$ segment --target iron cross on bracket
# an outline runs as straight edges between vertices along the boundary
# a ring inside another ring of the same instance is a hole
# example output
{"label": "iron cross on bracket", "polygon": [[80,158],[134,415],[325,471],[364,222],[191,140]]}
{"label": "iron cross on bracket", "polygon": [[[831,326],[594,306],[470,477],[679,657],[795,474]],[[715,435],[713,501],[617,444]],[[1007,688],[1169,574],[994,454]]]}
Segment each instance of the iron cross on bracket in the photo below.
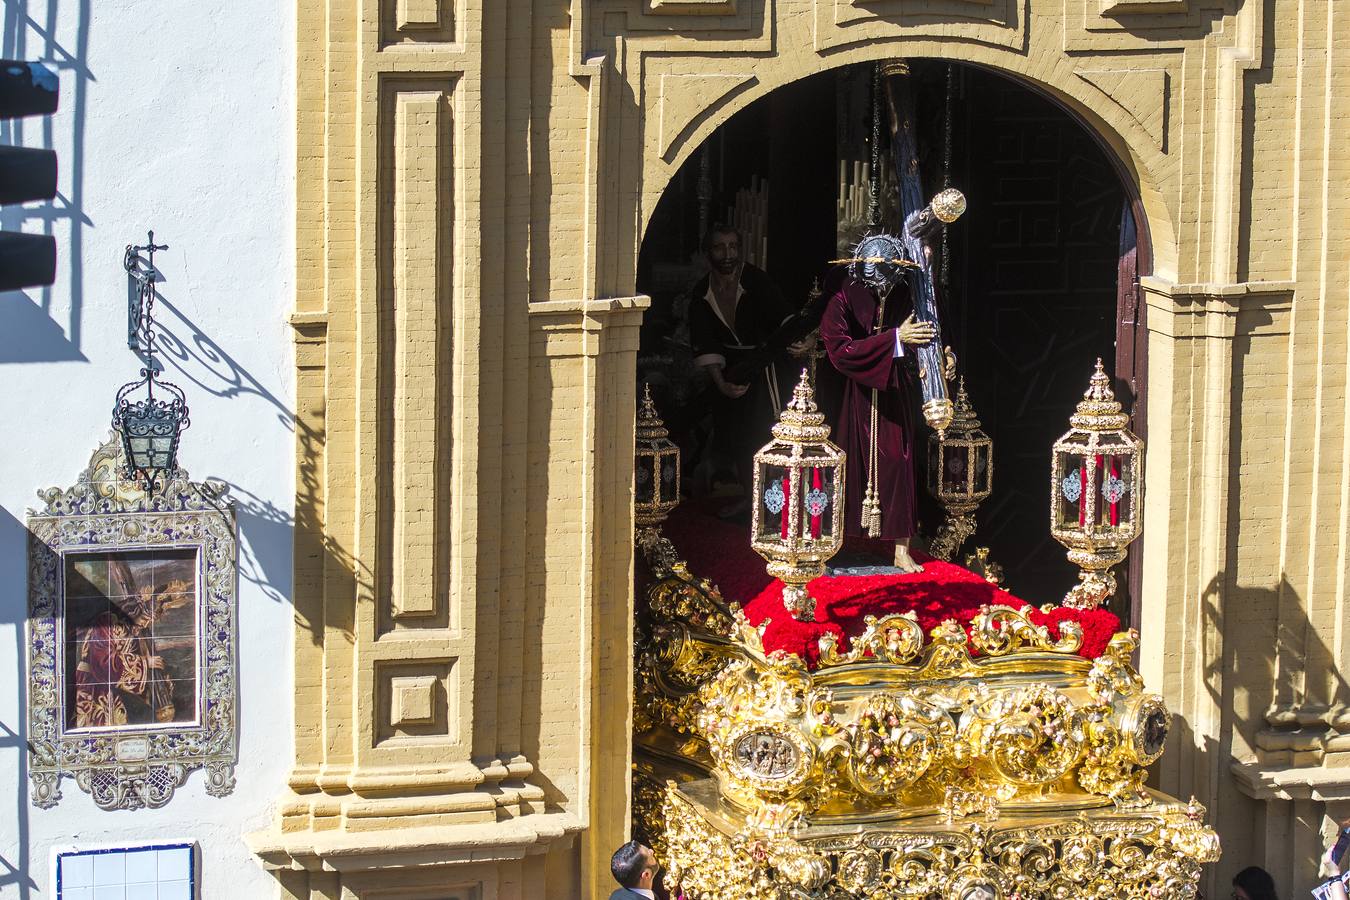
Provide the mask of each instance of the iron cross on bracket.
{"label": "iron cross on bracket", "polygon": [[153,230],[149,230],[147,245],[127,245],[124,255],[123,266],[128,275],[128,330],[127,339],[129,348],[140,353],[148,353],[153,337],[147,333],[151,323],[151,309],[154,298],[154,284],[161,280],[160,274],[154,265],[154,254],[158,251],[168,249],[168,245],[159,245],[155,243]]}

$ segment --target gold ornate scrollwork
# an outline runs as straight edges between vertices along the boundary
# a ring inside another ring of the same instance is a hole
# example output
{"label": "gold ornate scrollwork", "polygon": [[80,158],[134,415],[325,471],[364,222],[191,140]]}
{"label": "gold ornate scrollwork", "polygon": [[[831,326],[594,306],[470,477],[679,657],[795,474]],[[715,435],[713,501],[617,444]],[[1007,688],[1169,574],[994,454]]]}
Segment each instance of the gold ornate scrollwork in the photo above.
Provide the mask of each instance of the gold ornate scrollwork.
{"label": "gold ornate scrollwork", "polygon": [[864,618],[864,632],[851,642],[851,651],[842,655],[837,651],[838,639],[834,632],[826,632],[819,640],[820,655],[817,668],[823,668],[857,662],[866,659],[895,664],[908,663],[917,657],[923,647],[924,634],[913,612],[880,617],[869,615]]}
{"label": "gold ornate scrollwork", "polygon": [[[999,604],[984,607],[967,627],[948,619],[925,635],[914,613],[869,617],[845,654],[834,636],[823,637],[815,672],[794,655],[763,652],[763,621],[755,627],[708,582],[696,579],[656,541],[649,541],[652,558],[663,568],[638,624],[634,718],[640,767],[634,774],[634,816],[668,866],[668,883],[704,900],[843,900],[849,898],[1056,900],[1085,897],[1192,898],[1200,864],[1217,855],[1217,839],[1202,823],[1203,809],[1166,805],[1143,788],[1147,765],[1161,753],[1171,720],[1161,697],[1147,693],[1131,662],[1138,635],[1122,632],[1091,664],[1077,655],[1084,636],[1076,622],[1059,623],[1057,635],[1032,621],[1032,611]],[[659,771],[676,760],[683,785],[668,784],[657,803]]]}
{"label": "gold ornate scrollwork", "polygon": [[1066,776],[1083,755],[1085,740],[1083,715],[1065,695],[1045,685],[1033,685],[995,696],[968,711],[961,725],[961,733],[974,749],[976,756],[987,759],[1002,778],[1019,785],[1041,786],[1050,784]]}
{"label": "gold ornate scrollwork", "polygon": [[990,825],[971,821],[947,828],[929,823],[864,825],[845,832],[805,830],[786,834],[752,836],[709,818],[684,790],[672,784],[665,795],[670,859],[667,884],[702,900],[841,900],[845,898],[974,900],[981,897],[1002,900],[1077,900],[1087,897],[1183,900],[1194,898],[1201,864],[1218,858],[1217,838],[1202,823],[1204,810],[1196,805],[1159,807],[1128,814],[1106,811],[1086,812],[1047,823],[1042,816]]}
{"label": "gold ornate scrollwork", "polygon": [[954,737],[955,729],[950,717],[943,711],[907,695],[897,696],[882,692],[870,697],[858,715],[852,738],[848,772],[853,785],[861,792],[875,796],[891,795],[919,781],[942,752],[942,747]]}
{"label": "gold ornate scrollwork", "polygon": [[688,573],[683,562],[676,562],[668,575],[657,582],[648,593],[648,604],[651,617],[658,622],[681,622],[724,637],[729,637],[734,633],[736,622],[734,609],[724,601],[716,587],[705,579],[697,579]]}
{"label": "gold ornate scrollwork", "polygon": [[972,620],[971,641],[980,652],[990,656],[1000,656],[1025,650],[1037,650],[1059,653],[1076,653],[1082,645],[1083,634],[1081,624],[1070,620],[1059,624],[1060,637],[1058,641],[1052,640],[1047,627],[1032,624],[1025,611],[1002,605],[985,606]]}
{"label": "gold ornate scrollwork", "polygon": [[1111,638],[1104,653],[1094,661],[1087,678],[1087,686],[1092,696],[1100,702],[1109,703],[1115,698],[1137,694],[1143,690],[1143,682],[1133,668],[1131,657],[1138,644],[1138,633],[1130,630],[1118,633]]}

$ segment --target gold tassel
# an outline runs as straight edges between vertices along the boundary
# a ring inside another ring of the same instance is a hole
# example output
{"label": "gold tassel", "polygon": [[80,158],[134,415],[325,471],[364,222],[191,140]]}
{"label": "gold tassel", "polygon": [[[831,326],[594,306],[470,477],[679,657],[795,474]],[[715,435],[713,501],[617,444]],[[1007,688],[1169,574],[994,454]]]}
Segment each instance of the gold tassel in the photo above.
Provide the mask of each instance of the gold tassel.
{"label": "gold tassel", "polygon": [[868,538],[879,538],[881,533],[881,513],[880,506],[873,484],[869,482],[862,504],[862,526],[866,531]]}
{"label": "gold tassel", "polygon": [[877,430],[878,426],[877,397],[877,390],[873,388],[871,399],[870,424],[871,428],[868,467],[868,484],[862,504],[861,526],[865,529],[867,536],[874,539],[881,537],[881,508],[875,486],[876,471],[878,458],[878,445]]}
{"label": "gold tassel", "polygon": [[[878,440],[878,390],[874,387],[871,391],[869,458],[867,462],[868,482],[861,510],[861,525],[869,538],[881,538],[882,512],[875,486],[879,455]],[[886,297],[880,297],[873,332],[879,333],[883,324]]]}

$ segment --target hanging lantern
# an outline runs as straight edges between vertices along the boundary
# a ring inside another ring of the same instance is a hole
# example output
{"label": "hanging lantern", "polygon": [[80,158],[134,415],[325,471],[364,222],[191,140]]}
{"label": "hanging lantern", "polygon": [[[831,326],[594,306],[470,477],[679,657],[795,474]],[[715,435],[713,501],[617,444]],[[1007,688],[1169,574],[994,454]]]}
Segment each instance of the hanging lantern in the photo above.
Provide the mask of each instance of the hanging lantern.
{"label": "hanging lantern", "polygon": [[659,528],[680,501],[680,448],[668,438],[668,432],[658,415],[652,400],[649,385],[644,385],[644,394],[637,421],[635,437],[635,520],[638,528]]}
{"label": "hanging lantern", "polygon": [[[176,454],[181,433],[190,423],[184,394],[175,384],[158,381],[159,374],[152,363],[141,371],[141,380],[124,385],[116,395],[112,425],[121,435],[125,461],[124,477],[137,481],[149,492],[177,469]],[[143,386],[147,393],[142,399],[133,399],[129,396]],[[157,385],[167,396],[154,396]]]}
{"label": "hanging lantern", "polygon": [[[159,381],[161,372],[157,363],[156,329],[153,314],[155,287],[162,279],[154,263],[155,252],[169,248],[155,243],[154,232],[149,231],[147,245],[126,245],[122,263],[128,278],[128,346],[144,358],[145,365],[140,371],[140,380],[123,385],[117,392],[111,424],[121,437],[124,459],[123,476],[141,484],[146,493],[151,493],[178,469],[176,456],[181,433],[190,423],[184,393],[174,383]],[[132,399],[131,394],[144,387],[145,397]],[[158,387],[162,395],[155,396]]]}
{"label": "hanging lantern", "polygon": [[814,620],[815,602],[806,591],[806,583],[824,573],[825,562],[842,547],[845,462],[845,453],[828,439],[830,431],[815,403],[809,376],[804,369],[791,401],[772,430],[774,439],[755,454],[754,495],[752,522],[752,548],[768,561],[767,572],[784,582],[783,601],[789,613],[802,622]]}
{"label": "hanging lantern", "polygon": [[951,421],[944,435],[935,431],[928,436],[928,472],[927,485],[930,493],[946,510],[946,518],[929,547],[929,552],[940,560],[951,561],[967,538],[974,532],[976,525],[974,514],[980,503],[990,496],[993,464],[992,457],[992,441],[982,430],[964,387],[963,377],[959,382]]}
{"label": "hanging lantern", "polygon": [[1071,428],[1054,444],[1051,483],[1052,536],[1068,548],[1068,561],[1080,567],[1079,582],[1064,598],[1063,606],[1082,609],[1096,608],[1115,592],[1116,582],[1109,570],[1125,559],[1128,545],[1140,534],[1143,442],[1126,428],[1128,418],[1111,389],[1099,358],[1089,387],[1070,420]]}

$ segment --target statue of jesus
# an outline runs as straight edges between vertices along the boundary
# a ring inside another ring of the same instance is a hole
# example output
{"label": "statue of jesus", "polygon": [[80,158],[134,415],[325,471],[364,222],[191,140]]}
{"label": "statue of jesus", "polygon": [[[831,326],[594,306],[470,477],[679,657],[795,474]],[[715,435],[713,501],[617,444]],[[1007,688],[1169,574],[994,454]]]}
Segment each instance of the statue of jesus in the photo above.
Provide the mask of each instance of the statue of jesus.
{"label": "statue of jesus", "polygon": [[862,239],[849,266],[848,277],[829,300],[821,322],[820,335],[831,363],[846,378],[835,435],[848,454],[846,482],[845,534],[894,540],[894,565],[906,574],[923,570],[910,554],[910,541],[917,528],[914,468],[914,423],[910,387],[914,376],[908,362],[914,349],[937,339],[937,329],[932,323],[915,321],[903,275],[914,264],[906,260],[900,238],[879,233]]}

